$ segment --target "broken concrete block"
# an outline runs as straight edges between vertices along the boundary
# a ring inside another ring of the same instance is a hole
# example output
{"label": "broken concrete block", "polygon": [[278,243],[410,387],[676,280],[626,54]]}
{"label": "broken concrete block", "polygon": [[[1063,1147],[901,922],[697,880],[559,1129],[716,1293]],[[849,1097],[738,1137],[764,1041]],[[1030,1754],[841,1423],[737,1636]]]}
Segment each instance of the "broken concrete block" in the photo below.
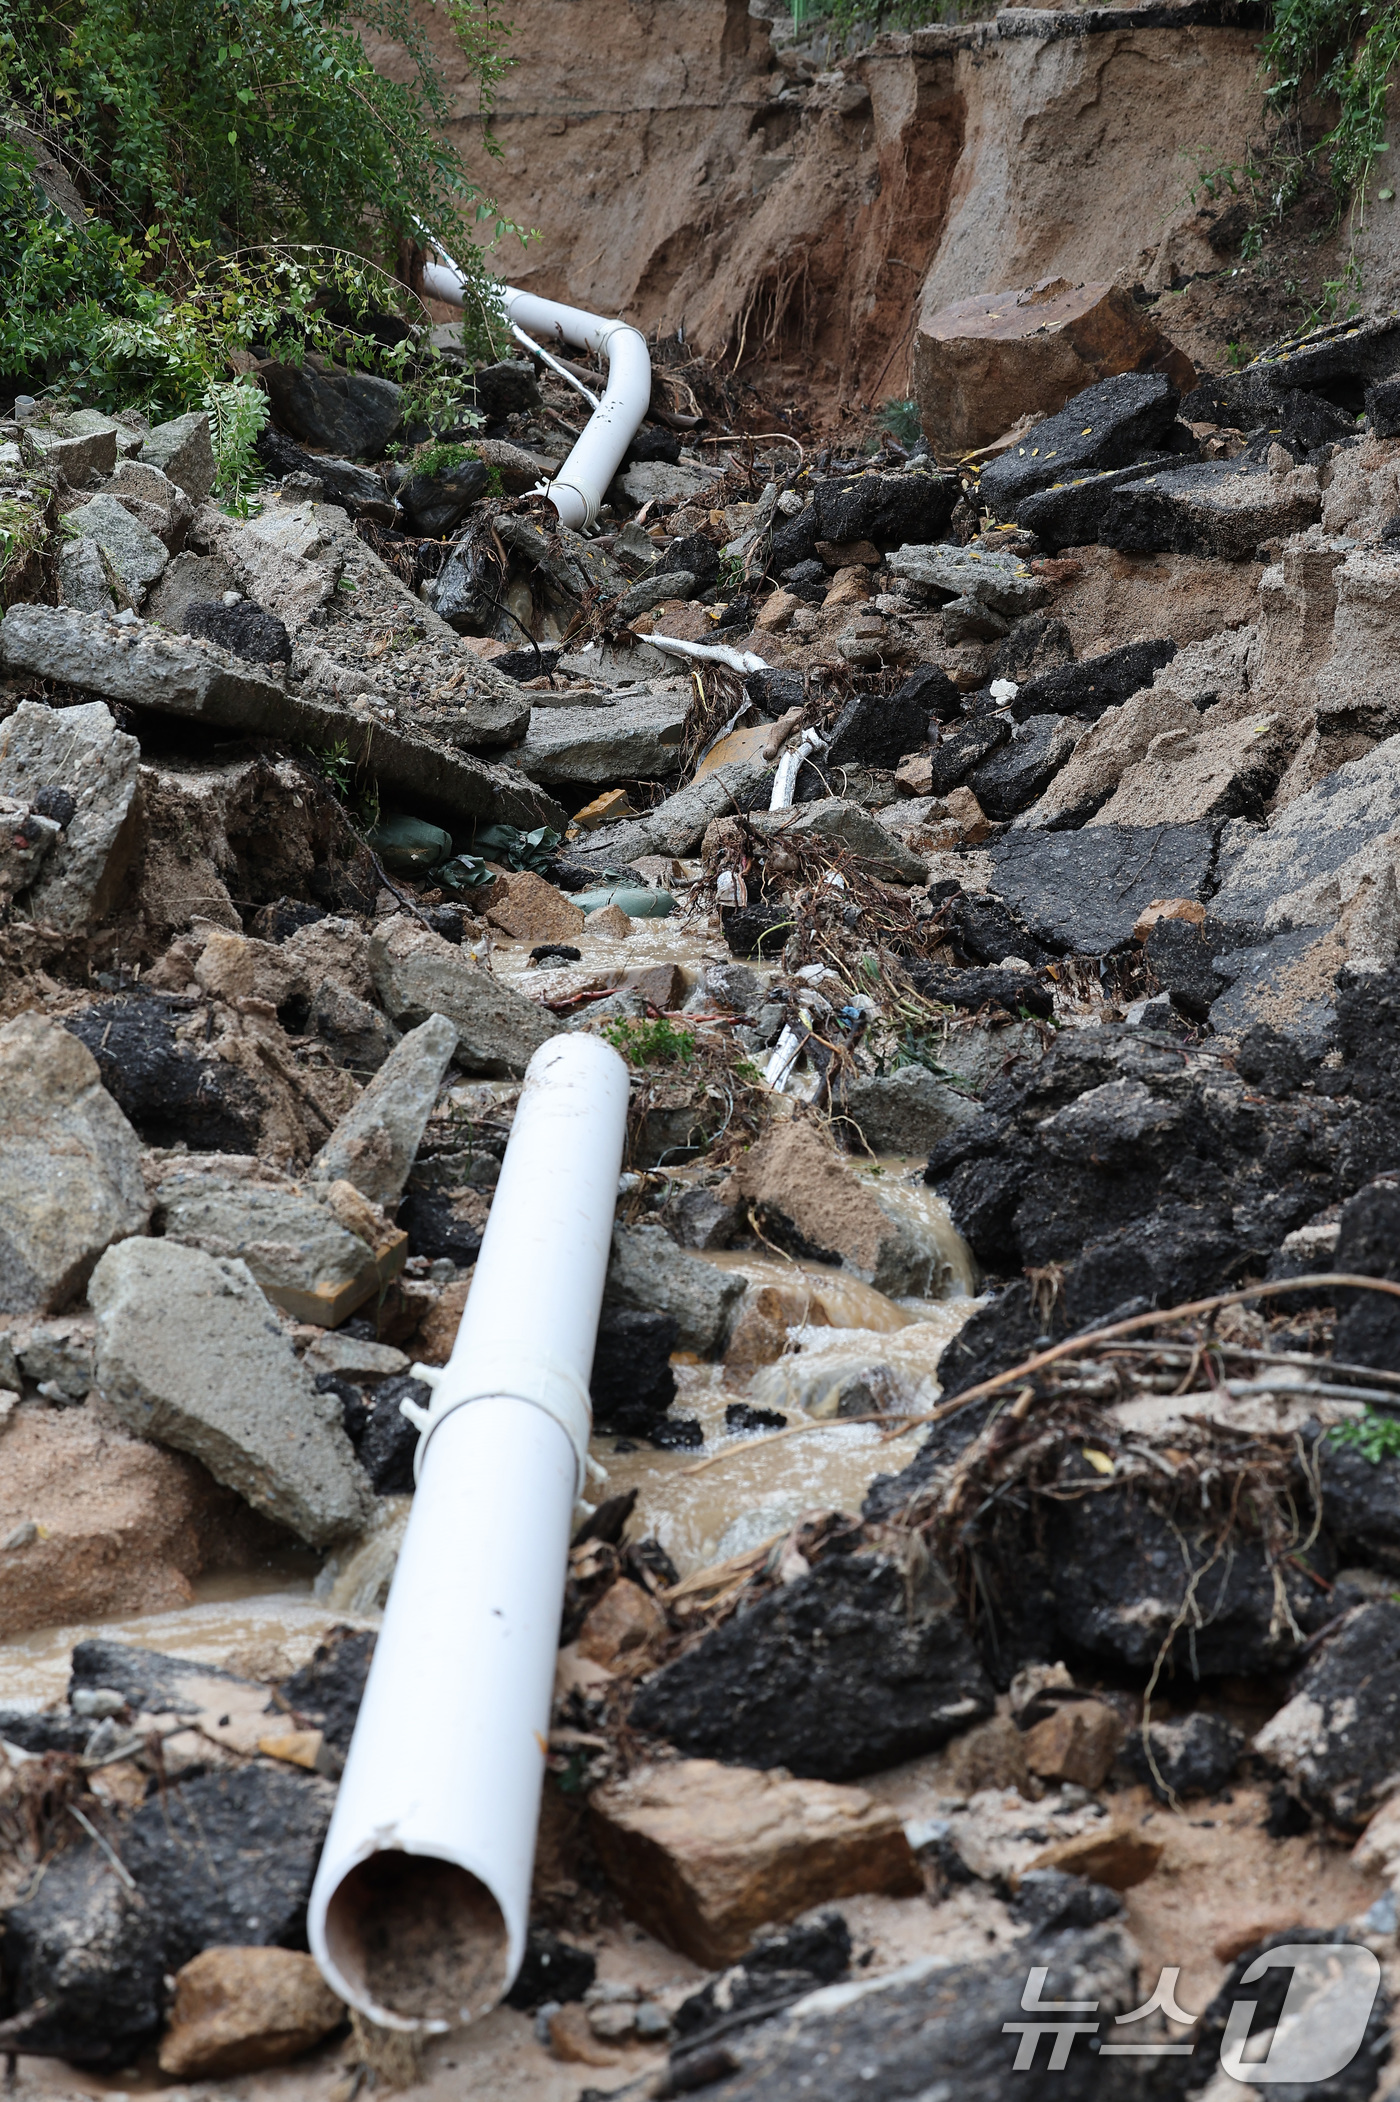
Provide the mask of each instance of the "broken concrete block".
{"label": "broken concrete block", "polygon": [[146,623],[120,624],[64,608],[27,604],[11,607],[0,625],[0,667],[37,673],[113,699],[254,734],[301,742],[316,750],[344,750],[355,763],[369,763],[381,786],[467,816],[528,827],[566,824],[566,814],[544,792],[503,767],[497,767],[357,705],[289,693],[281,679],[212,645],[166,635]]}
{"label": "broken concrete block", "polygon": [[57,428],[30,424],[21,434],[21,456],[27,464],[37,467],[50,466],[59,469],[71,487],[82,488],[97,480],[111,475],[117,463],[117,442],[114,428],[83,433],[66,434]]}
{"label": "broken concrete block", "polygon": [[332,1328],[383,1290],[404,1267],[408,1236],[371,1215],[345,1223],[325,1201],[325,1195],[244,1177],[234,1178],[177,1168],[158,1185],[156,1201],[166,1238],[220,1259],[242,1261],[265,1295],[297,1320]]}
{"label": "broken concrete block", "polygon": [[1008,743],[972,771],[966,781],[986,816],[996,822],[1008,821],[1037,800],[1071,756],[1084,730],[1075,718],[1057,714],[1027,716],[1017,723]]}
{"label": "broken concrete block", "polygon": [[398,1204],[444,1076],[459,1043],[457,1024],[436,1012],[408,1033],[389,1055],[352,1109],[343,1117],[314,1159],[309,1172],[312,1182],[347,1181],[372,1203],[392,1209]]}
{"label": "broken concrete block", "polygon": [[928,1752],[993,1712],[993,1690],[962,1620],[953,1591],[932,1563],[916,1583],[890,1558],[861,1554],[827,1557],[808,1573],[770,1593],[647,1680],[631,1706],[631,1726],[691,1754],[832,1781],[845,1781]]}
{"label": "broken concrete block", "polygon": [[343,1428],[338,1400],[317,1393],[246,1265],[171,1242],[142,1239],[110,1249],[93,1274],[88,1296],[98,1316],[96,1363],[98,1386],[119,1417],[138,1433],[190,1453],[255,1508],[314,1545],[324,1545],[363,1524],[368,1512],[368,1491]]}
{"label": "broken concrete block", "polygon": [[688,688],[668,685],[624,695],[610,702],[577,707],[537,706],[531,711],[528,734],[515,755],[518,765],[530,778],[542,782],[608,785],[622,779],[655,779],[678,770],[684,725],[692,697]]}
{"label": "broken concrete block", "polygon": [[101,553],[95,541],[79,536],[65,540],[59,551],[59,582],[61,603],[80,611],[107,614],[117,611],[116,602]]}
{"label": "broken concrete block", "polygon": [[1160,372],[1183,394],[1195,384],[1194,369],[1126,290],[1104,283],[1072,284],[1064,278],[1050,278],[1028,289],[978,295],[919,317],[914,345],[913,390],[933,453],[945,460],[995,441],[1030,410],[1055,416],[1075,394],[1114,374]]}
{"label": "broken concrete block", "polygon": [[140,1168],[140,1141],[101,1083],[95,1061],[73,1035],[48,1018],[30,1011],[0,1027],[0,1310],[15,1312],[59,1309],[79,1294],[102,1251],[125,1236],[143,1233],[151,1210]]}
{"label": "broken concrete block", "polygon": [[169,2025],[160,2043],[159,2062],[163,2073],[183,2078],[225,2078],[286,2062],[314,2046],[345,2020],[345,2005],[325,1986],[312,1956],[290,1949],[263,1947],[219,1947],[203,1951],[177,1972]]}
{"label": "broken concrete block", "polygon": [[1018,505],[1024,496],[1075,476],[1126,465],[1163,444],[1172,428],[1180,395],[1163,372],[1124,372],[1076,395],[1059,414],[1044,419],[982,469],[978,485],[978,501],[999,519],[1018,522]]}
{"label": "broken concrete block", "polygon": [[140,751],[138,739],[118,729],[109,710],[101,701],[59,710],[24,700],[0,727],[0,793],[35,805],[43,791],[62,832],[45,857],[28,896],[28,908],[35,920],[66,931],[82,927],[105,913],[123,871],[131,830],[129,821],[137,788]]}
{"label": "broken concrete block", "polygon": [[1250,559],[1262,544],[1302,530],[1322,517],[1322,493],[1315,469],[1306,465],[1279,477],[1243,456],[1235,461],[1209,462],[1164,470],[1119,485],[1106,499],[1097,536],[1100,543],[1132,554],[1165,551],[1235,560]]}
{"label": "broken concrete block", "polygon": [[1201,719],[1191,702],[1168,688],[1143,687],[1127,700],[1106,709],[1088,729],[1033,808],[1025,809],[1016,822],[1019,829],[1073,830],[1089,821],[1110,800],[1121,779],[1144,757],[1155,740],[1165,732],[1178,731],[1194,736]]}
{"label": "broken concrete block", "polygon": [[126,460],[119,463],[105,491],[132,510],[132,514],[149,525],[172,554],[180,550],[195,509],[183,489],[155,466],[143,460]]}
{"label": "broken concrete block", "polygon": [[155,426],[143,439],[140,452],[141,461],[159,469],[182,490],[194,507],[201,505],[213,490],[216,473],[208,417],[204,411],[194,411]]}
{"label": "broken concrete block", "polygon": [[231,571],[238,589],[281,620],[294,637],[331,601],[343,572],[345,555],[317,518],[317,507],[309,503],[295,506],[282,503],[247,521],[232,521],[211,502],[202,505],[191,531],[196,544]]}
{"label": "broken concrete block", "polygon": [[790,811],[753,813],[750,822],[768,836],[780,835],[829,840],[869,866],[880,879],[899,884],[923,884],[927,879],[927,868],[904,844],[858,804],[838,798],[828,798],[818,802],[803,804]]}
{"label": "broken concrete block", "polygon": [[62,827],[53,819],[34,812],[27,803],[0,795],[0,913],[6,912],[17,894],[29,889],[35,880],[42,862],[60,836]]}
{"label": "broken concrete block", "polygon": [[959,1124],[978,1113],[977,1103],[940,1081],[922,1065],[909,1065],[885,1076],[854,1075],[847,1084],[843,1112],[872,1154],[924,1155]]}
{"label": "broken concrete block", "polygon": [[1395,858],[1397,815],[1400,811],[1400,735],[1342,766],[1273,816],[1265,829],[1242,822],[1228,825],[1221,837],[1220,884],[1211,909],[1221,919],[1272,927],[1328,925],[1355,894],[1365,876],[1379,877]]}
{"label": "broken concrete block", "polygon": [[379,1000],[399,1027],[412,1030],[432,1016],[447,1017],[460,1032],[455,1061],[466,1072],[498,1077],[521,1076],[535,1050],[558,1031],[559,1023],[545,1008],[515,992],[449,942],[403,914],[379,925],[369,947],[370,964]]}
{"label": "broken concrete block", "polygon": [[135,607],[140,605],[149,586],[160,576],[169,559],[168,551],[162,541],[115,497],[102,493],[65,515],[65,529],[94,541],[107,558]]}
{"label": "broken concrete block", "polygon": [[1237,716],[1229,705],[1208,710],[1192,724],[1179,724],[1156,733],[1141,759],[1126,768],[1108,802],[1088,819],[1089,825],[1147,826],[1261,815],[1281,776],[1289,753],[1285,727],[1277,714]]}
{"label": "broken concrete block", "polygon": [[1018,557],[1002,550],[940,544],[903,546],[888,558],[892,572],[916,587],[934,604],[968,601],[1003,616],[1009,622],[1048,602],[1051,588]]}
{"label": "broken concrete block", "polygon": [[1023,918],[1036,936],[1050,946],[1073,953],[1103,955],[1128,945],[1137,917],[1153,899],[1168,895],[1200,899],[1213,874],[1216,825],[1201,823],[1149,827],[1101,826],[1078,832],[1012,831],[986,848],[994,863],[993,889]]}
{"label": "broken concrete block", "polygon": [[863,1891],[912,1896],[923,1884],[898,1817],[863,1791],[721,1765],[703,1759],[645,1768],[593,1792],[589,1818],[600,1859],[627,1912],[651,1933],[709,1968],[742,1957],[759,1926],[789,1921],[811,1906]]}
{"label": "broken concrete block", "polygon": [[730,815],[736,806],[743,807],[774,767],[759,754],[734,758],[695,780],[643,816],[597,829],[573,847],[575,859],[602,867],[627,862],[650,853],[683,857],[694,852],[711,821]]}
{"label": "broken concrete block", "polygon": [[187,607],[197,603],[219,603],[225,593],[238,588],[232,567],[216,557],[200,555],[187,549],[174,557],[148,595],[143,611],[145,618],[175,634],[183,633]]}
{"label": "broken concrete block", "polygon": [[678,1325],[676,1346],[710,1359],[721,1354],[736,1307],[746,1288],[743,1277],[680,1252],[671,1236],[659,1225],[618,1226],[614,1228],[612,1250],[605,1289],[605,1304],[671,1315]]}
{"label": "broken concrete block", "polygon": [[719,1192],[727,1203],[743,1203],[753,1211],[765,1236],[781,1248],[845,1267],[891,1297],[936,1293],[945,1258],[932,1237],[900,1203],[898,1192],[858,1178],[849,1164],[829,1149],[811,1125],[792,1123],[770,1133],[740,1158],[730,1182]]}
{"label": "broken concrete block", "polygon": [[569,897],[531,871],[520,871],[498,879],[486,915],[487,922],[514,940],[534,942],[572,944],[585,926],[585,914]]}
{"label": "broken concrete block", "polygon": [[1254,1750],[1283,1768],[1307,1799],[1337,1825],[1355,1828],[1365,1823],[1386,1796],[1395,1771],[1395,1731],[1400,1709],[1400,1605],[1388,1600],[1355,1609],[1304,1668],[1292,1697],[1255,1736]]}

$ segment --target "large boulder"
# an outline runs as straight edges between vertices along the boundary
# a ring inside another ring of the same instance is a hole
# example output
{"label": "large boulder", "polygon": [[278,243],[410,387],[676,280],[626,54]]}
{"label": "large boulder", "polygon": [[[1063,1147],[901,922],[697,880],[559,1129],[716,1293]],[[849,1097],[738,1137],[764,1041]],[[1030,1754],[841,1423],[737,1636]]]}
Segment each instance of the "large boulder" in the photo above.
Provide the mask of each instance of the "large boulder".
{"label": "large boulder", "polygon": [[1115,374],[1160,372],[1183,394],[1195,383],[1194,369],[1126,290],[1103,283],[1073,284],[1055,277],[1026,289],[980,294],[919,317],[914,344],[913,387],[926,434],[936,455],[945,460],[995,441],[1030,410],[1053,416],[1084,389]]}
{"label": "large boulder", "polygon": [[1020,500],[1036,491],[1085,473],[1128,464],[1164,441],[1172,429],[1179,395],[1164,372],[1122,373],[1076,395],[1060,414],[1046,419],[984,467],[979,482],[979,502],[1001,518],[1015,521]]}

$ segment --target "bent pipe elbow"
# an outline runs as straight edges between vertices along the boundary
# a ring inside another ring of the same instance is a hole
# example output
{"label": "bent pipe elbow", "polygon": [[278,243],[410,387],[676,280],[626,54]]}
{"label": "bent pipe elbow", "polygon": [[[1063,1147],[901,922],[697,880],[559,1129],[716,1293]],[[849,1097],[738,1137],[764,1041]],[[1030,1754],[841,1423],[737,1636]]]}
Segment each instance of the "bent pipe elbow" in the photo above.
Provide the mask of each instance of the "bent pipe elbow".
{"label": "bent pipe elbow", "polygon": [[[504,317],[516,327],[547,340],[551,338],[606,358],[608,370],[605,391],[557,475],[544,488],[562,524],[583,532],[595,525],[606,491],[648,409],[651,389],[651,363],[644,335],[631,325],[504,285],[500,290]],[[439,249],[439,260],[424,267],[424,286],[432,295],[460,305],[465,301],[465,283],[454,263]]]}

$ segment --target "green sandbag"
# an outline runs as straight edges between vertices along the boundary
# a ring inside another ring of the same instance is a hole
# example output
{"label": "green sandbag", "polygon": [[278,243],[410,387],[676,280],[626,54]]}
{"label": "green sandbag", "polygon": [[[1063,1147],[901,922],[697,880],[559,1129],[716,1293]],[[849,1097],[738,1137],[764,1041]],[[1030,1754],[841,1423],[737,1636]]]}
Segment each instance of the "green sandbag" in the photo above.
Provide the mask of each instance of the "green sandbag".
{"label": "green sandbag", "polygon": [[387,869],[396,870],[430,869],[451,854],[452,843],[451,834],[438,827],[406,815],[395,815],[384,819],[368,835],[368,843]]}
{"label": "green sandbag", "polygon": [[612,887],[572,894],[572,902],[579,906],[586,916],[611,904],[616,904],[631,918],[662,918],[670,916],[675,910],[675,898],[667,891],[633,886]]}

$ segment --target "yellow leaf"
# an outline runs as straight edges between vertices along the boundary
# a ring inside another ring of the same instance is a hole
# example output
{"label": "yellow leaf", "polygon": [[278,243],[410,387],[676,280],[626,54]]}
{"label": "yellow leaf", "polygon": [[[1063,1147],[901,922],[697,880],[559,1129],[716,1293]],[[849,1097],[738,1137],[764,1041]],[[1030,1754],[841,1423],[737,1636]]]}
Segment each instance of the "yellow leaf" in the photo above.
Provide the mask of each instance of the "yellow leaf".
{"label": "yellow leaf", "polygon": [[1101,1475],[1111,1475],[1115,1468],[1115,1462],[1109,1455],[1098,1449],[1086,1447],[1082,1449],[1085,1460]]}

